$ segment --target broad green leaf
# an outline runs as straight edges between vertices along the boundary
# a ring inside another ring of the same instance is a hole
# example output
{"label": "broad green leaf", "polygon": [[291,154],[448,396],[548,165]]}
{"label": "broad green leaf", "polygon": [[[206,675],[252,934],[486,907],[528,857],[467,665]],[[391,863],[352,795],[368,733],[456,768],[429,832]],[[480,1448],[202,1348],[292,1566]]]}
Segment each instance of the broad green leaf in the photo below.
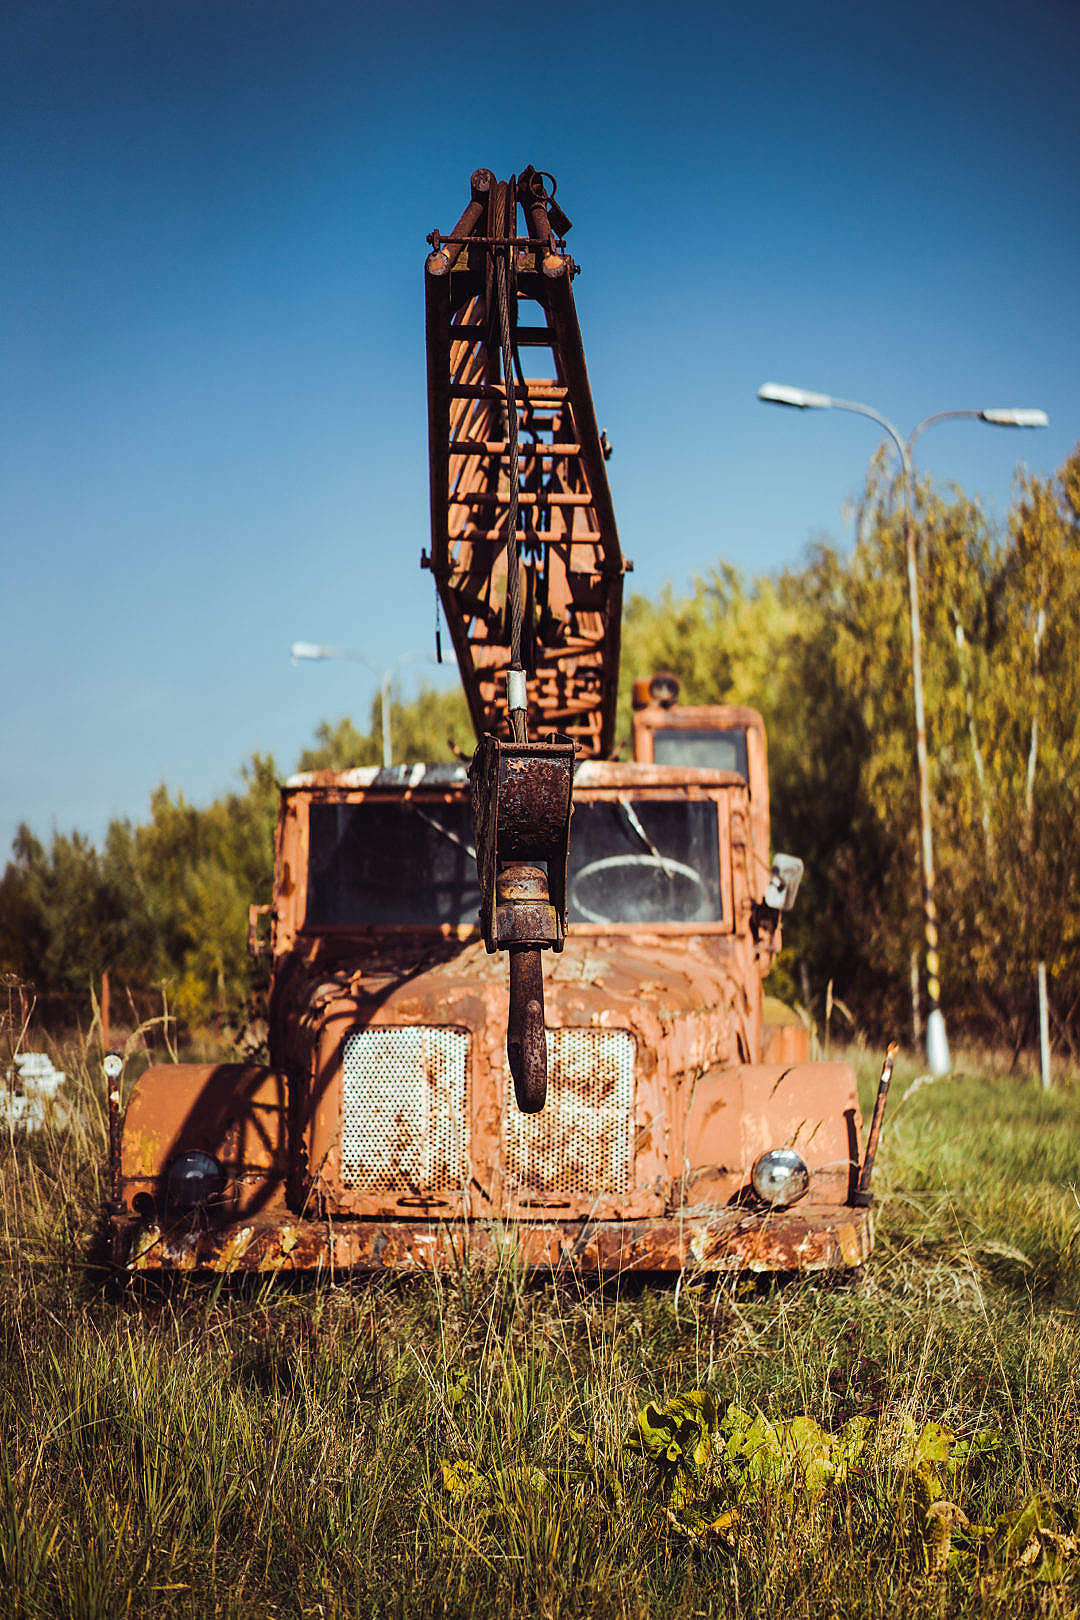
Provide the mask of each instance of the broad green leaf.
{"label": "broad green leaf", "polygon": [[699,1470],[707,1464],[712,1453],[712,1438],[716,1431],[718,1415],[714,1397],[706,1391],[696,1390],[674,1398],[662,1407],[650,1402],[638,1412],[638,1433],[627,1442],[629,1449],[677,1467]]}
{"label": "broad green leaf", "polygon": [[1065,1505],[1052,1502],[1034,1493],[1019,1509],[1001,1516],[994,1522],[993,1553],[998,1561],[1024,1571],[1033,1580],[1046,1583],[1058,1582],[1067,1572],[1067,1566],[1077,1557],[1078,1541],[1073,1531],[1075,1516]]}
{"label": "broad green leaf", "polygon": [[1004,1443],[1004,1436],[998,1431],[988,1429],[979,1431],[965,1439],[956,1441],[952,1448],[947,1465],[950,1474],[964,1467],[975,1458],[988,1455],[1001,1448]]}
{"label": "broad green leaf", "polygon": [[955,1438],[952,1432],[934,1421],[928,1421],[920,1432],[915,1442],[910,1466],[916,1469],[928,1464],[945,1466],[948,1462],[951,1448]]}
{"label": "broad green leaf", "polygon": [[474,1497],[489,1497],[491,1489],[490,1480],[470,1463],[460,1459],[453,1462],[442,1459],[441,1466],[444,1487],[454,1501],[461,1501]]}
{"label": "broad green leaf", "polygon": [[446,1369],[445,1380],[446,1399],[451,1408],[456,1407],[464,1400],[468,1391],[468,1374],[465,1369],[458,1367],[450,1367]]}

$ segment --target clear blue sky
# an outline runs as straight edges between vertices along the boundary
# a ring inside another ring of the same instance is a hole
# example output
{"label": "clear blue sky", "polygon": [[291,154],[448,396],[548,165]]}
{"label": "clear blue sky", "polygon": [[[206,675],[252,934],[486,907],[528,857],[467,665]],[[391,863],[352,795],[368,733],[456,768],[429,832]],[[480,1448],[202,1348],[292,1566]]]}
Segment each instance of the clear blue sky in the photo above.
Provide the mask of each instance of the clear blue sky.
{"label": "clear blue sky", "polygon": [[768,377],[871,402],[906,431],[932,410],[1001,404],[1045,407],[1052,429],[1023,435],[963,422],[937,427],[920,445],[921,467],[1006,511],[1017,460],[1049,474],[1080,439],[1079,9],[1074,0],[914,0],[889,8],[859,3],[545,5],[331,3],[327,0],[8,0],[0,56],[2,255],[0,502],[3,592],[0,859],[20,819],[42,836],[78,827],[98,839],[114,813],[140,819],[159,780],[201,803],[231,785],[252,750],[272,751],[284,774],[323,718],[368,714],[374,679],[360,665],[289,665],[294,638],[362,648],[377,666],[432,643],[433,585],[417,564],[428,533],[422,279],[426,232],[454,223],[477,165],[505,174],[531,163],[556,173],[582,273],[575,287],[599,415],[616,446],[610,474],[633,586],[650,592],[725,559],[752,573],[796,563],[812,536],[851,537],[846,510],[877,442],[872,424],[835,413],[797,413],[757,404],[755,388]]}

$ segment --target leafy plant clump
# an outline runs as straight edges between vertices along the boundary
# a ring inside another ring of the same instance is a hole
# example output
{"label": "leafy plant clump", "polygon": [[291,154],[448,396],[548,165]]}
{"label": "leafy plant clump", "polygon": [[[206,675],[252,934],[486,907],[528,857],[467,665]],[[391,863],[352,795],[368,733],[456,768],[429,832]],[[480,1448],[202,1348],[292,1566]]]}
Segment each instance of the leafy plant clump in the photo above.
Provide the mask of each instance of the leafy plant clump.
{"label": "leafy plant clump", "polygon": [[[716,1545],[738,1555],[754,1537],[755,1521],[779,1504],[790,1511],[813,1509],[827,1494],[842,1495],[857,1486],[861,1494],[892,1505],[882,1518],[885,1542],[901,1546],[920,1574],[939,1575],[951,1569],[988,1587],[1016,1573],[1045,1584],[1061,1581],[1078,1550],[1076,1509],[1032,1491],[1022,1503],[985,1524],[973,1521],[964,1506],[975,1465],[1001,1452],[1004,1441],[998,1431],[981,1430],[964,1439],[934,1419],[919,1426],[909,1412],[876,1421],[859,1414],[833,1433],[806,1414],[779,1421],[729,1402],[723,1412],[713,1393],[698,1388],[661,1405],[649,1401],[637,1414],[636,1428],[624,1444],[625,1456],[646,1462],[645,1493],[655,1508],[648,1522],[654,1532],[673,1531],[695,1543]],[[441,1462],[444,1488],[454,1503],[484,1507],[492,1516],[525,1493],[539,1499],[567,1481],[553,1481],[540,1469],[523,1466],[485,1472],[466,1461]],[[614,1471],[598,1468],[591,1443],[577,1431],[570,1434],[593,1476],[593,1491],[578,1490],[609,1512],[620,1512],[626,1496]]]}

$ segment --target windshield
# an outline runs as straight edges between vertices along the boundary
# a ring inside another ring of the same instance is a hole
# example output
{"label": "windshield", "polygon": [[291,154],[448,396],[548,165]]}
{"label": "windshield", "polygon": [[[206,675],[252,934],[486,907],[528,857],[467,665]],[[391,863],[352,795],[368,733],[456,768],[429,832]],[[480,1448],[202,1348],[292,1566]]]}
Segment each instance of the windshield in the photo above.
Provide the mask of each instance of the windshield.
{"label": "windshield", "polygon": [[717,807],[711,800],[620,800],[585,803],[577,807],[572,820],[568,866],[568,920],[572,922],[709,922],[723,920],[720,885]]}
{"label": "windshield", "polygon": [[[397,800],[311,805],[307,926],[470,926],[476,924],[480,902],[468,805],[464,801],[424,803]],[[625,799],[576,804],[571,826],[567,892],[569,923],[683,923],[723,921],[716,803],[710,800]]]}

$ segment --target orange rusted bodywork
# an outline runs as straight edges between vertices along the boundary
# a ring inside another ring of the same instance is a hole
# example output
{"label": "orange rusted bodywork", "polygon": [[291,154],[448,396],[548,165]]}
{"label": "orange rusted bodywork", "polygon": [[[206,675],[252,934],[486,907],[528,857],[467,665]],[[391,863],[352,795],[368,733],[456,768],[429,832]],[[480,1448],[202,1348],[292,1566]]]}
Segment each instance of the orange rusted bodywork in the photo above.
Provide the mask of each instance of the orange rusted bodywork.
{"label": "orange rusted bodywork", "polygon": [[198,1150],[213,1155],[225,1173],[229,1213],[246,1216],[284,1206],[288,1164],[288,1085],[286,1075],[261,1066],[228,1063],[216,1065],[193,1064],[156,1066],[146,1071],[131,1097],[125,1114],[122,1159],[124,1200],[134,1210],[152,1211],[159,1201],[162,1170],[180,1150]]}
{"label": "orange rusted bodywork", "polygon": [[[849,1204],[860,1158],[860,1123],[853,1073],[842,1065],[801,1062],[802,1028],[787,1027],[766,1031],[760,987],[778,940],[753,928],[761,858],[751,788],[739,774],[672,766],[587,762],[578,768],[574,803],[691,799],[715,806],[722,920],[688,925],[571,924],[563,953],[544,964],[551,1079],[545,1111],[525,1116],[515,1108],[505,1054],[505,964],[468,927],[310,927],[307,921],[311,815],[314,806],[409,802],[428,815],[466,794],[464,772],[452,768],[318,773],[294,779],[282,791],[272,923],[271,1067],[179,1065],[148,1070],[127,1106],[120,1171],[122,1208],[113,1219],[117,1260],[134,1269],[288,1269],[417,1266],[509,1253],[535,1267],[789,1270],[856,1266],[870,1250],[870,1214]],[[811,1174],[809,1196],[789,1210],[767,1212],[747,1195],[750,1170],[759,1153],[776,1146],[797,1147]],[[178,1152],[211,1153],[223,1170],[223,1186],[211,1205],[193,1215],[170,1217],[161,1191],[167,1167]],[[764,742],[754,784],[764,792]]]}
{"label": "orange rusted bodywork", "polygon": [[[476,169],[467,206],[448,237],[432,232],[425,268],[428,390],[432,570],[477,732],[542,736],[553,758],[577,752],[572,804],[608,826],[570,874],[565,844],[500,856],[499,877],[526,874],[554,924],[529,944],[532,976],[542,943],[555,948],[522,1004],[532,1020],[528,1043],[507,1017],[507,962],[486,949],[470,914],[476,853],[500,848],[483,817],[465,834],[469,789],[463,768],[422,766],[301,775],[282,789],[271,914],[270,1064],[151,1068],[134,1089],[112,1173],[114,1254],[130,1269],[277,1269],[415,1267],[512,1254],[535,1267],[786,1270],[857,1267],[871,1246],[870,1212],[857,1201],[861,1119],[850,1069],[808,1062],[808,1032],[781,1008],[765,1011],[761,984],[779,948],[779,896],[764,904],[771,871],[765,728],[753,709],[672,707],[677,682],[649,683],[634,718],[634,763],[614,764],[623,558],[571,288],[576,268],[562,240],[569,228],[550,175],[530,167],[506,183]],[[801,1154],[810,1183],[801,1202],[779,1210],[754,1199],[750,1177],[757,1156],[775,1147]],[[547,1104],[535,1114],[517,1109],[503,1041],[532,1053],[523,1103],[534,1107],[547,1074]],[[653,838],[681,818],[683,861]],[[634,880],[657,885],[634,906],[611,903]],[[562,939],[562,900],[591,873],[588,904],[578,892]],[[517,911],[524,932],[488,940],[524,949],[533,922]],[[423,823],[434,824],[441,858],[425,854]],[[612,916],[685,917],[692,921],[612,921]],[[259,908],[252,908],[251,945],[260,950]],[[422,864],[428,889],[405,895]],[[507,671],[519,695],[511,722]]]}
{"label": "orange rusted bodywork", "polygon": [[763,720],[757,710],[741,705],[719,705],[699,706],[682,704],[669,707],[653,705],[637,709],[633,715],[633,749],[635,761],[650,764],[655,762],[657,733],[740,731],[745,738],[752,846],[760,885],[767,881],[770,862],[770,821],[766,738]]}

